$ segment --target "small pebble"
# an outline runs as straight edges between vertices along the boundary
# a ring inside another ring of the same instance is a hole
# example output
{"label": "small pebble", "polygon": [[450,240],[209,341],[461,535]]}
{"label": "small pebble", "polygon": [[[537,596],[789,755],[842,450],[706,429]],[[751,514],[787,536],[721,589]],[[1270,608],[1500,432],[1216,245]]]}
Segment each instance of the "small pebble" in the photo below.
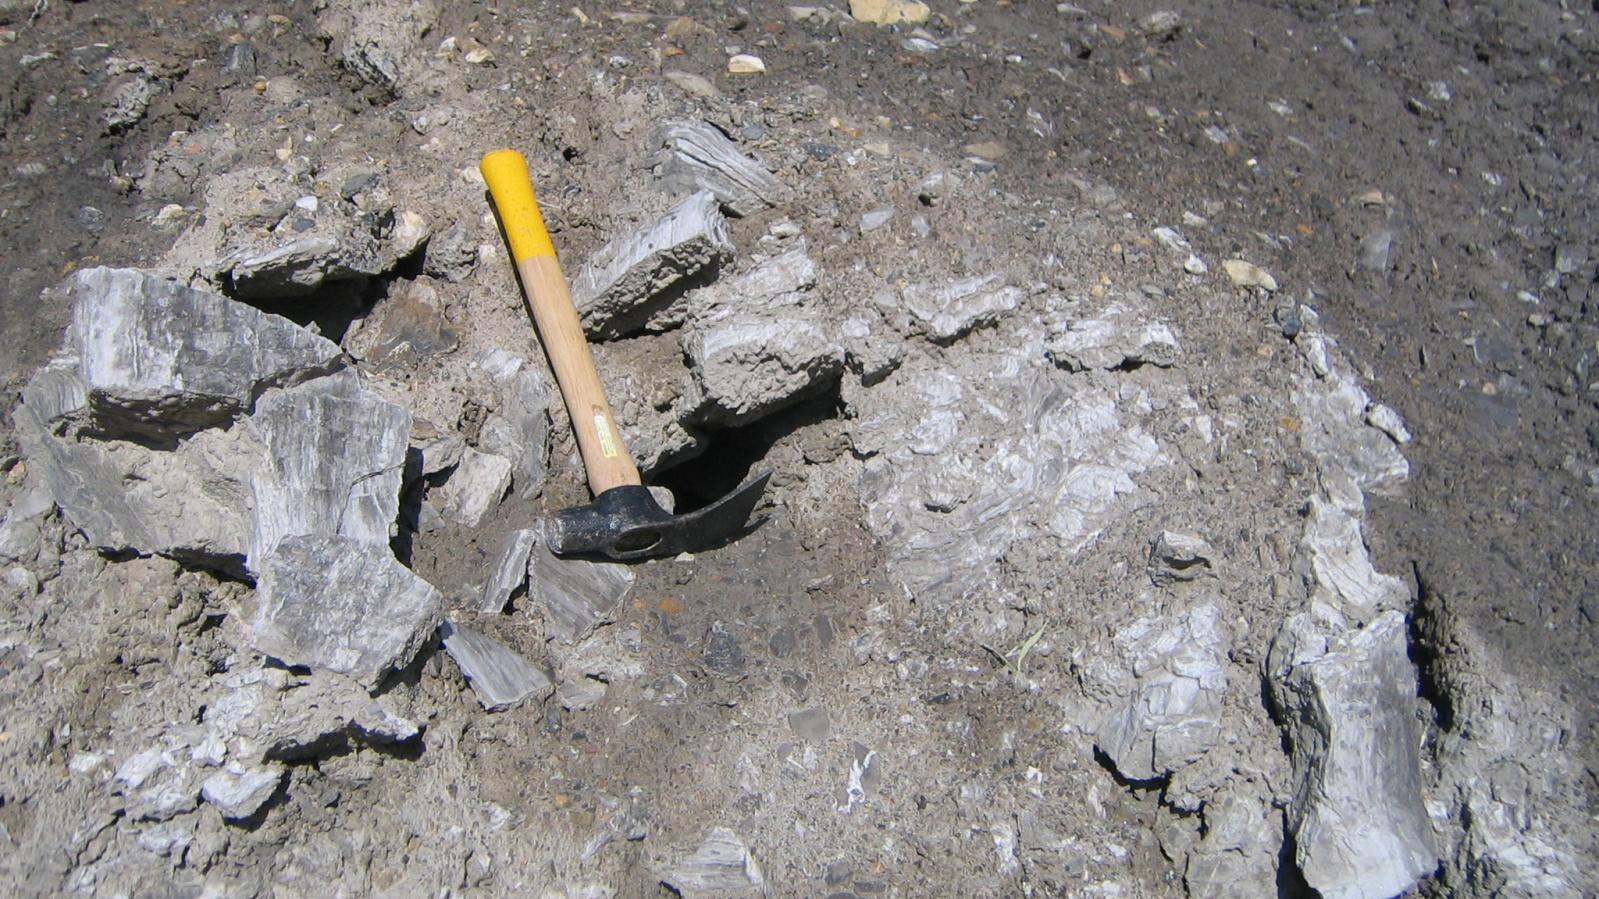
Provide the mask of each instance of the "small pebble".
{"label": "small pebble", "polygon": [[860,229],[863,234],[879,229],[890,221],[895,211],[893,205],[886,205],[867,212],[862,215],[860,221]]}
{"label": "small pebble", "polygon": [[1236,286],[1245,287],[1257,287],[1273,293],[1279,287],[1274,277],[1258,266],[1240,259],[1230,259],[1223,262],[1223,269]]}
{"label": "small pebble", "polygon": [[167,204],[160,209],[152,220],[152,224],[159,229],[166,229],[175,227],[187,217],[187,210],[179,204]]}
{"label": "small pebble", "polygon": [[727,70],[732,74],[761,74],[766,72],[766,67],[763,61],[757,56],[746,54],[740,54],[730,57]]}

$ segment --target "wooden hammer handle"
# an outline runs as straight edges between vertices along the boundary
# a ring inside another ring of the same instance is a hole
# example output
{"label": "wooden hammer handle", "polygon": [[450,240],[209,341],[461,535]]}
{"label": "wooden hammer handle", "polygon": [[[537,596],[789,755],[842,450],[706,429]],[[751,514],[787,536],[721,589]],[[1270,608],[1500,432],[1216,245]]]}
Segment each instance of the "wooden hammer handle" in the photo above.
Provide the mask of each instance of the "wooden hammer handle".
{"label": "wooden hammer handle", "polygon": [[641,484],[639,471],[623,441],[601,383],[565,278],[538,207],[524,157],[513,149],[499,149],[484,155],[480,168],[497,209],[541,339],[571,419],[592,492],[597,495],[617,486]]}

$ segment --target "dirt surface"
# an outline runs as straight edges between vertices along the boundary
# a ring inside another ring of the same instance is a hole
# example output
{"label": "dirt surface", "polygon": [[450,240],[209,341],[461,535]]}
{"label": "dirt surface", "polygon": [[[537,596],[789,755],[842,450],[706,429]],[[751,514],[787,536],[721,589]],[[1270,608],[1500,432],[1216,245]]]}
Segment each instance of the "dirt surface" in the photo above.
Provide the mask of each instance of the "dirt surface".
{"label": "dirt surface", "polygon": [[[846,372],[805,401],[747,426],[709,429],[698,458],[652,473],[692,506],[760,468],[775,471],[762,529],[717,551],[646,564],[614,620],[577,645],[554,640],[526,595],[501,617],[465,611],[506,531],[587,496],[561,409],[553,409],[550,481],[537,498],[510,497],[483,524],[417,533],[409,559],[466,620],[551,667],[564,686],[548,701],[490,715],[436,645],[393,680],[384,696],[423,733],[397,747],[350,735],[289,760],[286,783],[257,816],[229,823],[206,808],[142,824],[105,786],[123,758],[204,717],[210,680],[244,664],[250,583],[161,559],[105,558],[55,515],[29,589],[7,580],[0,735],[0,871],[18,895],[670,895],[715,827],[734,831],[760,873],[739,889],[778,895],[1210,895],[1194,874],[1221,797],[1247,797],[1270,844],[1268,876],[1239,892],[1305,893],[1282,837],[1293,767],[1264,682],[1273,635],[1304,598],[1294,559],[1319,471],[1301,444],[1303,353],[1283,324],[1311,307],[1372,399],[1403,413],[1411,476],[1399,491],[1368,491],[1363,532],[1377,569],[1405,581],[1426,794],[1440,862],[1413,890],[1432,895],[1580,895],[1593,889],[1599,738],[1594,711],[1599,487],[1599,245],[1594,238],[1599,200],[1599,7],[1551,2],[1385,5],[1176,2],[1157,4],[935,2],[923,32],[857,23],[843,10],[681,2],[599,8],[561,3],[385,3],[399,74],[374,80],[343,56],[360,4],[66,3],[0,5],[0,249],[8,275],[0,338],[5,407],[59,343],[68,310],[44,290],[75,269],[104,263],[198,276],[206,226],[237,228],[250,211],[213,206],[220,175],[258,169],[324,198],[351,165],[380,173],[398,208],[420,209],[434,233],[427,257],[306,303],[269,305],[334,337],[426,265],[452,223],[469,232],[471,275],[441,286],[456,355],[369,371],[377,385],[436,425],[472,435],[476,387],[452,360],[492,346],[540,360],[475,169],[483,151],[507,144],[525,152],[567,267],[666,208],[645,171],[649,128],[666,117],[710,120],[770,167],[793,194],[774,208],[731,220],[740,273],[799,231],[820,269],[816,304],[840,319],[907,285],[1002,272],[1026,297],[1011,316],[944,346],[920,339],[880,385]],[[916,404],[941,365],[975,384],[1005,371],[1064,302],[1075,313],[1122,297],[1180,332],[1182,361],[1051,375],[1067,406],[1112,396],[1159,449],[1130,494],[1064,541],[1024,533],[985,562],[982,588],[945,603],[908,591],[894,531],[869,511],[864,422]],[[1222,749],[1174,775],[1128,781],[1109,763],[1084,725],[1109,689],[1095,673],[1130,623],[1216,602],[1231,633]],[[1471,820],[1475,781],[1521,797],[1517,850],[1544,860],[1545,880],[1526,880]],[[1150,541],[1164,529],[1199,530],[1218,554],[1217,575],[1197,585],[1150,582]],[[603,345],[600,368],[656,371],[682,354],[671,331]],[[1246,258],[1275,276],[1274,292],[1235,286],[1220,262]],[[1151,229],[1177,227],[1209,269],[1193,275]],[[29,482],[7,430],[8,503]],[[759,54],[765,74],[728,75],[733,52]],[[700,97],[672,72],[703,76],[716,93]],[[862,215],[892,204],[887,226],[863,229]]]}

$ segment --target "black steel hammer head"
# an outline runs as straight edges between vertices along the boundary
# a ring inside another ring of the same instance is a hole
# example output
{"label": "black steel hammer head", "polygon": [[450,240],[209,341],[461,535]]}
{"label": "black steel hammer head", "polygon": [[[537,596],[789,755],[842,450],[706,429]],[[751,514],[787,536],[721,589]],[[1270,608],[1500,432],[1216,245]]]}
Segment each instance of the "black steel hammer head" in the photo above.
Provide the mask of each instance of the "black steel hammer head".
{"label": "black steel hammer head", "polygon": [[601,492],[592,503],[557,512],[550,546],[557,554],[602,554],[618,560],[666,557],[716,546],[743,532],[769,478],[769,471],[752,479],[710,505],[693,512],[677,515],[665,511],[643,485],[624,485]]}

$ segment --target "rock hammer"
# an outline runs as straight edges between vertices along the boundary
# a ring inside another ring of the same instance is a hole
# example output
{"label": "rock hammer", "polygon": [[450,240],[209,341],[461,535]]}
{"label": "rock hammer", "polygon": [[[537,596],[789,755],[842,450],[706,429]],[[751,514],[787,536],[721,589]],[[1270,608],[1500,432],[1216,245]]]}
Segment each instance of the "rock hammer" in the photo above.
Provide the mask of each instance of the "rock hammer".
{"label": "rock hammer", "polygon": [[594,501],[558,512],[549,527],[551,549],[560,554],[602,554],[619,561],[668,556],[718,545],[745,532],[748,520],[771,474],[759,474],[707,507],[681,515],[665,511],[642,483],[639,470],[623,440],[596,369],[575,305],[541,214],[524,157],[513,149],[499,149],[484,155],[480,167],[504,231],[539,336],[568,410]]}

